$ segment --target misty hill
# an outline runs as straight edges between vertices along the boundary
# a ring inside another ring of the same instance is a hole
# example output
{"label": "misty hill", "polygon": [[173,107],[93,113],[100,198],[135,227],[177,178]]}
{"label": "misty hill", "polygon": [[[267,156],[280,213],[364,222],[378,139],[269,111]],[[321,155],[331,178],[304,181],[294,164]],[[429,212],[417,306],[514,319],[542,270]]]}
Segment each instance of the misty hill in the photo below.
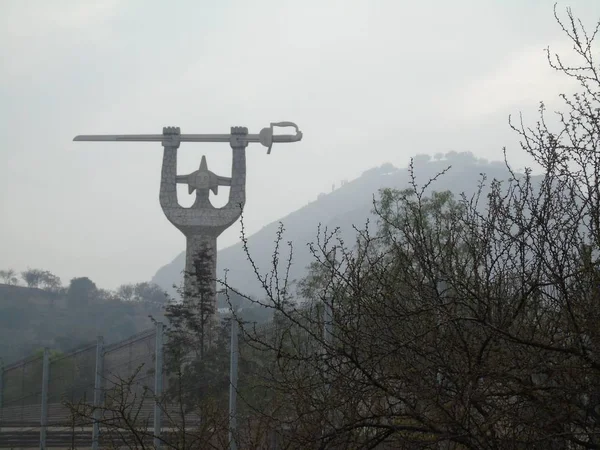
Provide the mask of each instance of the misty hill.
{"label": "misty hill", "polygon": [[162,308],[154,304],[146,302],[127,302],[106,295],[100,290],[86,302],[70,303],[64,292],[55,292],[34,288],[12,285],[0,284],[0,359],[7,363],[29,356],[36,350],[45,347],[64,352],[88,343],[95,342],[97,336],[102,335],[107,343],[112,343],[129,337],[152,326],[149,315],[155,316],[159,321],[162,317]]}
{"label": "misty hill", "polygon": [[[291,279],[301,279],[306,272],[306,268],[313,259],[306,244],[316,240],[318,224],[331,228],[340,227],[342,236],[348,244],[354,241],[355,232],[352,225],[363,228],[368,218],[374,219],[372,214],[373,198],[381,188],[394,188],[403,189],[409,187],[410,180],[408,168],[399,169],[388,163],[365,171],[360,177],[344,184],[333,192],[320,194],[316,200],[280,219],[285,228],[284,242],[291,240],[294,245],[294,258],[291,273]],[[503,180],[508,178],[508,172],[503,162],[492,162],[474,157],[471,153],[450,152],[445,155],[438,154],[433,158],[427,155],[420,155],[414,158],[414,170],[418,184],[422,186],[432,177],[449,166],[453,167],[431,186],[431,191],[451,190],[457,197],[462,191],[469,195],[475,192],[481,173],[485,173],[490,181],[495,178]],[[218,273],[222,274],[224,269],[229,269],[228,280],[234,286],[239,288],[245,293],[260,297],[262,293],[261,289],[242,249],[242,243],[220,250],[218,256]],[[279,221],[268,224],[256,233],[249,237],[249,245],[252,256],[262,273],[268,272]],[[169,264],[159,270],[151,281],[171,292],[173,284],[179,284],[184,266],[184,253],[182,252]]]}

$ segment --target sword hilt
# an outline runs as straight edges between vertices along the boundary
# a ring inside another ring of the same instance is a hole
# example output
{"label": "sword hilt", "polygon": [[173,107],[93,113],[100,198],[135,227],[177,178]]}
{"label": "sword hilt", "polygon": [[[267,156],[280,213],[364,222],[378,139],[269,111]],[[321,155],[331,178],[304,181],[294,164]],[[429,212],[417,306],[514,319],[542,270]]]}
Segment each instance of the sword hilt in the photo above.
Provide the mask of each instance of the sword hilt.
{"label": "sword hilt", "polygon": [[[259,138],[260,142],[263,146],[268,147],[267,154],[270,154],[272,147],[273,143],[276,142],[286,143],[300,141],[302,138],[302,133],[296,124],[292,122],[285,122],[270,123],[270,127],[264,128],[260,131]],[[273,135],[273,127],[293,127],[297,133],[294,135]]]}

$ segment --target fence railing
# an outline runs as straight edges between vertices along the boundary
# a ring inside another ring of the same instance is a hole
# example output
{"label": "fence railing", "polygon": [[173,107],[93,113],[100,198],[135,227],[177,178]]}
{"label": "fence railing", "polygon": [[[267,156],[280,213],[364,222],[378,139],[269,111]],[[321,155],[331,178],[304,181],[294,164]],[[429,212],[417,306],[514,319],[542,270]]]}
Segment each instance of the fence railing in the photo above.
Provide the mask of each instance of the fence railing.
{"label": "fence railing", "polygon": [[109,346],[104,346],[103,338],[99,337],[96,343],[84,346],[67,354],[54,354],[46,348],[42,354],[0,368],[0,447],[7,448],[39,446],[40,450],[48,447],[75,444],[96,449],[99,445],[99,410],[92,410],[92,418],[75,412],[72,405],[87,404],[97,407],[102,404],[105,390],[126,380],[133,386],[132,401],[140,403],[145,400],[138,412],[152,419],[157,418],[154,424],[154,432],[160,435],[162,424],[158,412],[159,406],[155,400],[161,394],[164,370],[161,357],[163,346],[163,325],[159,322],[156,327]]}
{"label": "fence railing", "polygon": [[[188,411],[181,417],[182,405],[162,402],[161,394],[168,392],[170,375],[166,368],[163,355],[166,343],[163,323],[157,323],[155,327],[114,344],[105,345],[102,336],[94,342],[64,355],[45,349],[43,353],[0,368],[0,448],[16,448],[83,447],[95,450],[103,446],[107,438],[100,425],[106,420],[106,401],[120,401],[134,412],[137,422],[144,424],[145,438],[152,439],[154,448],[160,448],[163,436],[170,434],[184,420],[187,426],[196,426],[201,422],[196,414]],[[248,361],[256,363],[258,352],[236,321],[231,319],[229,345],[228,372],[228,414],[223,447],[235,450],[239,435],[254,423],[255,418],[247,416],[247,408],[238,409],[238,402],[245,400],[238,396],[238,366],[249,367]],[[267,341],[277,341],[277,327],[273,322],[252,328],[252,333]],[[251,373],[242,371],[240,380],[242,388],[247,384]],[[122,385],[127,385],[127,391],[114,391],[110,400],[107,393]],[[121,394],[130,397],[115,400]],[[77,409],[73,406],[83,405],[84,409]]]}
{"label": "fence railing", "polygon": [[[87,345],[66,354],[55,354],[47,349],[40,355],[28,358],[0,368],[0,448],[90,447],[94,450],[99,449],[104,439],[100,434],[101,408],[93,409],[104,405],[106,392],[112,387],[127,384],[129,398],[122,401],[136,412],[136,421],[147,424],[155,449],[161,446],[161,435],[172,426],[180,405],[165,408],[158,400],[167,387],[168,378],[163,360],[164,341],[163,336],[163,325],[159,323],[154,327],[120,342],[105,346],[103,338],[99,337],[96,343]],[[229,425],[228,448],[235,449],[236,413],[237,405],[238,331],[237,322],[233,320],[230,334],[229,395]],[[79,404],[92,406],[88,414],[73,411],[73,406]],[[188,426],[194,425],[200,419],[191,412],[184,417]]]}

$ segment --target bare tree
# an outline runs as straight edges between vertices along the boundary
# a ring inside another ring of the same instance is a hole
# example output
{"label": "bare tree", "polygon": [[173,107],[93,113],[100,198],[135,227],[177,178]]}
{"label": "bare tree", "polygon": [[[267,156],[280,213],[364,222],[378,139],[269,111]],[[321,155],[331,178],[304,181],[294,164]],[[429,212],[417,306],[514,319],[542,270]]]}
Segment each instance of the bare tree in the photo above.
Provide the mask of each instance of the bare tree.
{"label": "bare tree", "polygon": [[[573,45],[579,64],[567,66],[559,56],[548,55],[551,66],[581,83],[580,93],[563,97],[566,112],[558,113],[558,129],[549,127],[543,103],[540,107],[540,120],[532,127],[511,124],[521,137],[521,146],[542,167],[542,176],[534,177],[530,169],[519,175],[504,158],[511,178],[505,181],[481,178],[476,195],[455,197],[449,192],[433,192],[437,177],[420,187],[411,166],[412,181],[408,190],[383,190],[373,207],[378,219],[375,233],[367,226],[357,231],[357,240],[349,247],[335,231],[323,230],[311,248],[315,257],[310,273],[293,296],[287,275],[291,257],[282,257],[283,227],[278,235],[270,275],[264,276],[254,262],[244,236],[245,249],[265,292],[263,299],[253,300],[275,310],[275,320],[270,331],[244,326],[245,337],[267,362],[256,373],[271,390],[275,403],[249,401],[257,417],[269,416],[293,448],[430,448],[435,447],[465,449],[600,448],[600,314],[597,307],[600,296],[600,152],[600,81],[592,45],[600,24],[590,33],[567,9],[567,24],[556,18]],[[331,326],[324,328],[323,305],[332,306]]]}
{"label": "bare tree", "polygon": [[[35,269],[28,269],[25,271],[21,272],[21,276],[26,283],[28,287],[32,288],[36,288],[40,287],[47,290],[54,291],[58,290],[62,285],[60,278],[54,274],[49,271],[45,270]],[[14,278],[14,270],[12,274]]]}
{"label": "bare tree", "polygon": [[18,283],[18,279],[16,275],[16,272],[12,269],[9,269],[5,270],[0,270],[0,277],[4,282],[5,284],[10,285],[17,285]]}
{"label": "bare tree", "polygon": [[159,305],[165,305],[168,299],[166,294],[157,284],[146,282],[140,282],[142,283],[130,284],[124,284],[118,287],[115,293],[117,297],[124,301],[151,303]]}
{"label": "bare tree", "polygon": [[41,283],[40,283],[43,289],[55,292],[59,290],[62,286],[61,279],[56,275],[48,271],[43,271],[42,276]]}
{"label": "bare tree", "polygon": [[[548,51],[551,66],[579,82],[582,91],[572,96],[562,95],[566,110],[558,115],[558,127],[549,126],[542,103],[539,121],[532,127],[510,122],[521,138],[522,149],[533,157],[543,172],[535,178],[530,169],[518,174],[504,157],[510,178],[506,181],[481,179],[473,197],[432,190],[444,171],[422,186],[416,180],[411,162],[411,183],[407,190],[382,189],[373,207],[378,222],[357,230],[356,241],[347,244],[336,230],[320,230],[310,249],[315,257],[308,276],[294,287],[289,277],[294,247],[283,257],[284,227],[277,232],[271,270],[266,276],[255,263],[243,229],[244,248],[265,295],[245,300],[274,309],[274,321],[265,328],[243,322],[240,353],[239,422],[236,438],[246,448],[264,448],[271,437],[277,435],[279,448],[300,449],[442,448],[447,449],[547,449],[600,448],[600,258],[600,156],[600,81],[592,47],[600,22],[590,34],[568,9],[566,25],[557,15],[558,23],[571,41],[580,65],[568,65]],[[114,444],[144,448],[152,437],[140,401],[159,401],[174,431],[161,437],[171,448],[220,448],[226,444],[225,372],[226,327],[215,339],[216,345],[205,347],[209,311],[203,307],[200,303],[172,306],[169,355],[172,391],[157,400],[149,390],[134,386],[133,378],[117,381],[102,408],[102,426],[113,431]],[[198,263],[196,277],[202,282],[212,282]],[[201,417],[198,429],[189,430],[191,414]],[[91,417],[92,410],[78,408],[79,413]],[[242,294],[221,280],[226,289]]]}
{"label": "bare tree", "polygon": [[[209,449],[223,449],[227,441],[227,415],[226,410],[210,402],[195,404],[192,410],[181,407],[186,402],[183,395],[170,398],[166,396],[156,397],[149,386],[140,384],[138,376],[144,367],[140,366],[128,377],[107,376],[104,382],[107,384],[102,405],[96,408],[86,400],[67,404],[77,421],[88,426],[97,418],[103,446],[111,448],[150,449],[154,448],[154,439],[158,438],[164,448],[183,450],[204,448]],[[153,428],[153,409],[156,401],[162,413],[164,431],[156,435]],[[198,421],[201,413],[203,418],[202,422]],[[178,372],[175,376],[181,376]]]}
{"label": "bare tree", "polygon": [[21,272],[21,276],[29,288],[38,288],[41,283],[44,275],[44,271],[37,269],[28,269],[25,271]]}

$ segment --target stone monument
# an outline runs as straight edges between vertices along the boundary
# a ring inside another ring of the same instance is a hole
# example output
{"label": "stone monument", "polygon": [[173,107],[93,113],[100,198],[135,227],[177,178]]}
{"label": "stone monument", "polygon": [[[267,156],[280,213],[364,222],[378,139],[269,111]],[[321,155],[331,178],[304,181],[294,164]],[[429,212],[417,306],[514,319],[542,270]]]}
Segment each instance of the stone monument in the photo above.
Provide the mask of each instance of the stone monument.
{"label": "stone monument", "polygon": [[[231,134],[181,134],[178,127],[164,127],[162,135],[83,135],[75,137],[74,141],[161,141],[164,148],[159,199],[162,208],[168,220],[186,236],[186,259],[184,279],[184,302],[198,297],[200,284],[196,276],[198,260],[203,258],[208,260],[211,283],[209,289],[202,295],[208,295],[210,304],[216,308],[216,285],[217,237],[240,217],[245,201],[246,161],[246,148],[249,143],[258,142],[268,148],[268,155],[274,142],[295,142],[302,139],[302,134],[293,122],[278,122],[264,129],[258,134],[249,134],[246,127],[231,127]],[[231,177],[219,176],[208,170],[205,156],[202,157],[199,169],[187,175],[177,175],[177,151],[181,142],[228,142],[233,150]],[[195,193],[196,199],[191,207],[183,207],[178,203],[176,187],[177,182],[187,184],[189,194]],[[222,208],[214,208],[209,199],[209,190],[217,195],[219,186],[230,186],[228,203]],[[272,129],[276,127],[295,127],[295,135],[274,135]]]}

